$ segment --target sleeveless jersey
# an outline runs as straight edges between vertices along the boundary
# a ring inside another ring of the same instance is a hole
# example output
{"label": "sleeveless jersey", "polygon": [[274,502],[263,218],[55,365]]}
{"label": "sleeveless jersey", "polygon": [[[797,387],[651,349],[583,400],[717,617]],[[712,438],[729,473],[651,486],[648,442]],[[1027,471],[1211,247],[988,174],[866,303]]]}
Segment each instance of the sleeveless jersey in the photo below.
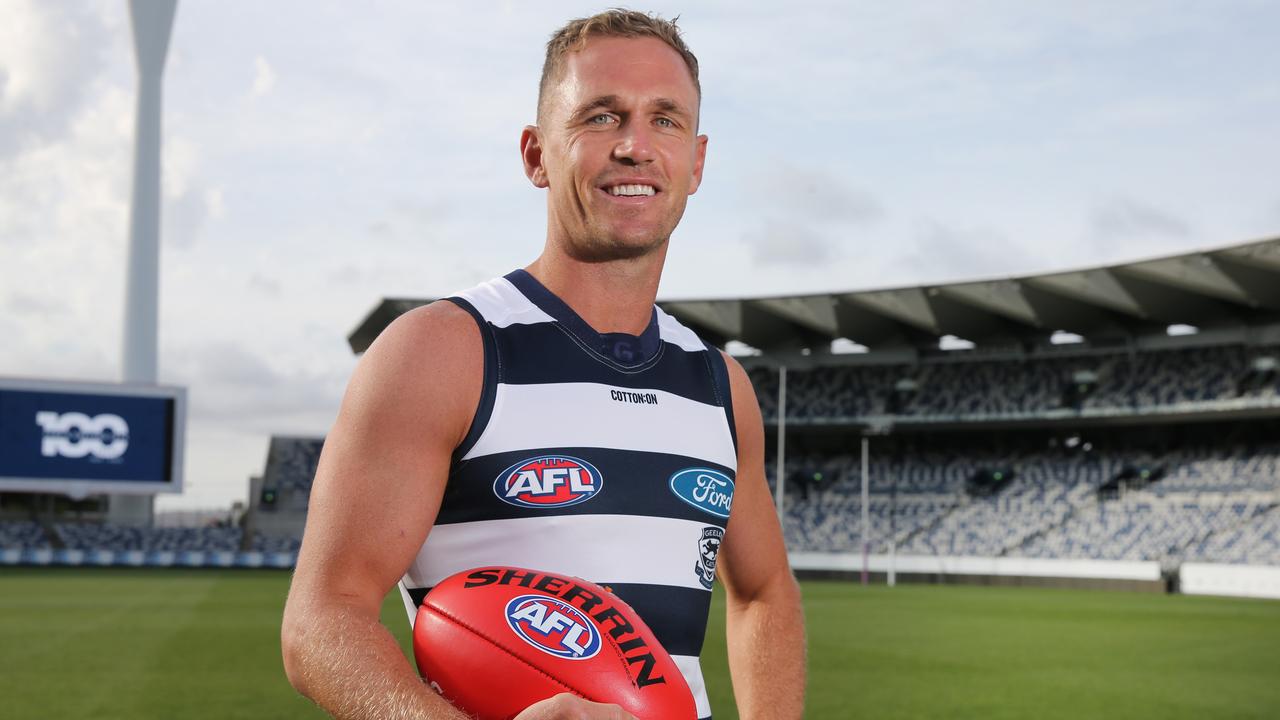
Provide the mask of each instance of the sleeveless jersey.
{"label": "sleeveless jersey", "polygon": [[411,623],[426,592],[446,576],[481,565],[510,565],[577,576],[610,588],[639,614],[679,667],[694,694],[700,719],[711,715],[699,661],[709,610],[716,558],[729,516],[736,472],[736,439],[727,370],[721,353],[656,306],[642,335],[598,334],[567,305],[524,270],[518,270],[447,299],[473,315],[484,342],[484,388],[468,437],[455,451],[436,524],[400,584]]}

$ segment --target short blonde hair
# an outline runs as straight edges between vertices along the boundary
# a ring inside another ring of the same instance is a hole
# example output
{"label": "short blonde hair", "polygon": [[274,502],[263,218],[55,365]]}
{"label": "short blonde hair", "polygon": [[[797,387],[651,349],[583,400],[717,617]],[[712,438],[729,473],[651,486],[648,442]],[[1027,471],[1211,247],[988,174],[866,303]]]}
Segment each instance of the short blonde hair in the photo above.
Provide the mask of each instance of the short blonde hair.
{"label": "short blonde hair", "polygon": [[668,21],[654,14],[615,8],[590,17],[575,19],[553,34],[548,44],[539,87],[538,104],[538,117],[540,123],[544,109],[543,104],[551,84],[559,79],[564,67],[564,59],[567,54],[581,50],[589,39],[599,37],[643,38],[652,37],[661,40],[680,54],[689,70],[699,101],[701,97],[697,58],[683,41],[675,19]]}

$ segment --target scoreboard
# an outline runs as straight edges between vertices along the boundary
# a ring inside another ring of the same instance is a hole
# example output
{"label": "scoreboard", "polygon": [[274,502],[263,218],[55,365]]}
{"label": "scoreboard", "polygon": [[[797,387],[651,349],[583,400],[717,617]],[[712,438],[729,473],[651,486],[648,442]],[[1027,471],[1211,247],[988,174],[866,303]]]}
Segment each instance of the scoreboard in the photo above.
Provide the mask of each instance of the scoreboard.
{"label": "scoreboard", "polygon": [[181,491],[186,409],[186,390],[182,387],[0,378],[0,490],[64,494],[77,498],[99,493],[147,494]]}

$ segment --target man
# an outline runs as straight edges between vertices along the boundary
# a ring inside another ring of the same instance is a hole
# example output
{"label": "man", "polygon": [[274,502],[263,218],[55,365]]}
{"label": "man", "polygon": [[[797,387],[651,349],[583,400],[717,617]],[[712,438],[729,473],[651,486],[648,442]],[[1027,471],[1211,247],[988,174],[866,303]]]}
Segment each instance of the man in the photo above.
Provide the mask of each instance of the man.
{"label": "man", "polygon": [[[800,718],[804,691],[804,630],[797,586],[791,574],[763,473],[763,428],[753,390],[743,368],[653,306],[669,238],[701,179],[708,138],[697,133],[700,96],[696,62],[672,24],[640,13],[611,11],[567,25],[550,41],[539,95],[538,124],[522,131],[521,152],[529,181],[547,191],[548,221],[544,253],[527,268],[400,317],[372,344],[353,376],[315,477],[305,537],[285,612],[282,639],[286,672],[295,687],[338,718],[464,718],[421,681],[379,619],[382,598],[399,579],[410,611],[432,584],[455,571],[486,564],[509,564],[572,574],[609,585],[654,628],[695,692],[700,716],[710,718],[698,660],[714,576],[725,585],[730,665],[739,712],[743,718]],[[631,718],[622,709],[565,694],[529,706],[518,720]]]}

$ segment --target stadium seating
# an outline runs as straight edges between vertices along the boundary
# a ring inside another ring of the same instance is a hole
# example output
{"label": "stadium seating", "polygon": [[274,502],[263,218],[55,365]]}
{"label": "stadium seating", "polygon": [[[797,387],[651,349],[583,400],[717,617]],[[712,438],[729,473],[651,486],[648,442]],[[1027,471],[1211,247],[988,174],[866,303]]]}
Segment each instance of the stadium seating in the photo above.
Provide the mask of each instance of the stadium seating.
{"label": "stadium seating", "polygon": [[[871,453],[869,511],[871,551],[954,556],[1012,556],[1175,561],[1184,558],[1233,562],[1279,562],[1280,445],[1213,426],[1154,441],[1110,445],[1091,453],[1076,449],[1012,447],[999,452],[979,447],[932,447],[926,442],[897,440],[894,453]],[[927,356],[911,364],[860,363],[789,370],[787,377],[787,419],[802,426],[861,422],[875,425],[879,417],[898,422],[1021,420],[1064,416],[1190,412],[1280,406],[1280,376],[1273,370],[1256,371],[1256,358],[1280,355],[1276,346],[1223,345],[1149,351],[1074,349],[1016,359],[969,355]],[[819,472],[826,482],[820,487],[793,484],[784,518],[787,543],[794,550],[850,551],[862,543],[858,456],[845,450],[792,454],[785,469],[790,482]],[[766,421],[777,421],[778,374],[773,368],[758,366],[749,370]],[[970,496],[965,481],[982,468],[1010,468],[1013,479],[992,496]]]}
{"label": "stadium seating", "polygon": [[[1100,412],[1133,412],[1194,409],[1194,405],[1230,400],[1251,404],[1274,404],[1280,400],[1280,374],[1257,375],[1252,370],[1255,357],[1280,355],[1280,347],[1227,346],[1138,352],[1118,351],[1062,352],[1062,357],[1042,356],[1018,360],[986,360],[972,357],[926,358],[915,364],[860,364],[788,371],[787,383],[788,419],[797,421],[852,420],[883,415],[924,419],[962,418],[968,420],[1026,416],[1072,408]],[[749,371],[765,418],[772,419],[777,415],[778,375],[772,368],[754,367]],[[1067,389],[1076,383],[1077,373],[1090,373],[1093,380],[1073,404]]]}
{"label": "stadium seating", "polygon": [[1101,481],[1114,472],[1110,462],[1101,458],[1079,455],[1069,458],[1028,458],[1018,464],[1018,475],[999,494],[988,497],[966,497],[959,500],[954,511],[941,518],[938,523],[911,535],[899,551],[910,554],[989,556],[1004,555],[1038,533],[1060,524],[1073,509],[1092,500]]}
{"label": "stadium seating", "polygon": [[1214,534],[1242,524],[1274,506],[1272,501],[1228,494],[1196,493],[1159,495],[1145,491],[1137,491],[1117,500],[1094,503],[1079,509],[1062,527],[1019,549],[1018,554],[1032,557],[1081,558],[1115,560],[1155,560],[1174,562],[1182,560],[1190,544],[1203,542]]}
{"label": "stadium seating", "polygon": [[59,523],[54,526],[54,531],[65,548],[83,550],[140,551],[154,552],[173,551],[200,551],[204,552],[227,551],[236,551],[240,549],[242,531],[235,527],[157,528],[126,527],[102,523]]}
{"label": "stadium seating", "polygon": [[249,550],[266,553],[295,553],[300,549],[301,539],[297,537],[287,536],[274,536],[255,532],[251,540]]}
{"label": "stadium seating", "polygon": [[1203,446],[1184,449],[1167,455],[1165,461],[1171,464],[1162,480],[1153,487],[1157,493],[1211,491],[1221,492],[1254,490],[1267,491],[1278,489],[1275,480],[1280,477],[1280,450],[1275,447],[1260,448],[1236,445],[1223,447]]}
{"label": "stadium seating", "polygon": [[1280,506],[1274,506],[1268,510],[1256,514],[1248,521],[1226,530],[1213,534],[1192,545],[1185,559],[1204,562],[1245,563],[1259,565],[1280,565]]}
{"label": "stadium seating", "polygon": [[50,544],[42,528],[38,523],[27,521],[19,522],[0,522],[0,549],[16,549],[25,550],[30,549],[49,548]]}
{"label": "stadium seating", "polygon": [[[925,357],[915,363],[826,366],[788,372],[787,416],[799,424],[788,442],[784,535],[792,551],[859,552],[864,542],[857,429],[888,419],[899,429],[872,440],[867,510],[869,551],[901,555],[1146,560],[1168,564],[1195,561],[1280,565],[1280,421],[1204,417],[1203,410],[1273,414],[1280,405],[1280,375],[1259,357],[1280,355],[1280,347],[1221,346],[1135,352],[1086,349],[1015,359],[962,355]],[[127,528],[102,523],[66,522],[52,525],[49,535],[38,522],[0,522],[0,549],[134,550],[151,551],[241,551],[286,557],[297,551],[324,438],[272,437],[261,485],[264,492],[246,519],[246,527]],[[778,375],[772,368],[749,368],[766,421],[776,420]],[[1101,417],[1150,412],[1200,417],[1160,423]],[[970,432],[962,423],[998,419],[1002,429]],[[768,459],[765,472],[771,488],[776,487],[774,461]],[[1087,423],[1074,417],[1076,409],[1096,416]],[[998,480],[990,488],[974,487],[983,477]],[[918,424],[901,432],[907,420]]]}
{"label": "stadium seating", "polygon": [[[1020,446],[1003,453],[976,447],[962,453],[946,447],[930,452],[910,441],[878,456],[873,452],[869,470],[870,551],[881,554],[892,548],[899,554],[996,557],[1003,556],[1175,561],[1191,559],[1231,562],[1280,561],[1280,445],[1209,444],[1154,451],[1147,447],[1094,452],[1059,447],[1035,450]],[[785,537],[791,550],[840,552],[860,550],[862,541],[859,457],[849,454],[792,456],[787,463],[789,484],[784,520]],[[991,496],[970,495],[965,482],[980,467],[1007,467],[1014,477]],[[1099,490],[1134,467],[1158,466],[1161,474],[1108,495]],[[804,487],[794,479],[821,472],[824,485]]]}
{"label": "stadium seating", "polygon": [[271,489],[279,494],[275,510],[287,512],[305,512],[309,499],[310,491],[323,445],[323,438],[284,437],[276,436],[271,439],[262,487]]}

